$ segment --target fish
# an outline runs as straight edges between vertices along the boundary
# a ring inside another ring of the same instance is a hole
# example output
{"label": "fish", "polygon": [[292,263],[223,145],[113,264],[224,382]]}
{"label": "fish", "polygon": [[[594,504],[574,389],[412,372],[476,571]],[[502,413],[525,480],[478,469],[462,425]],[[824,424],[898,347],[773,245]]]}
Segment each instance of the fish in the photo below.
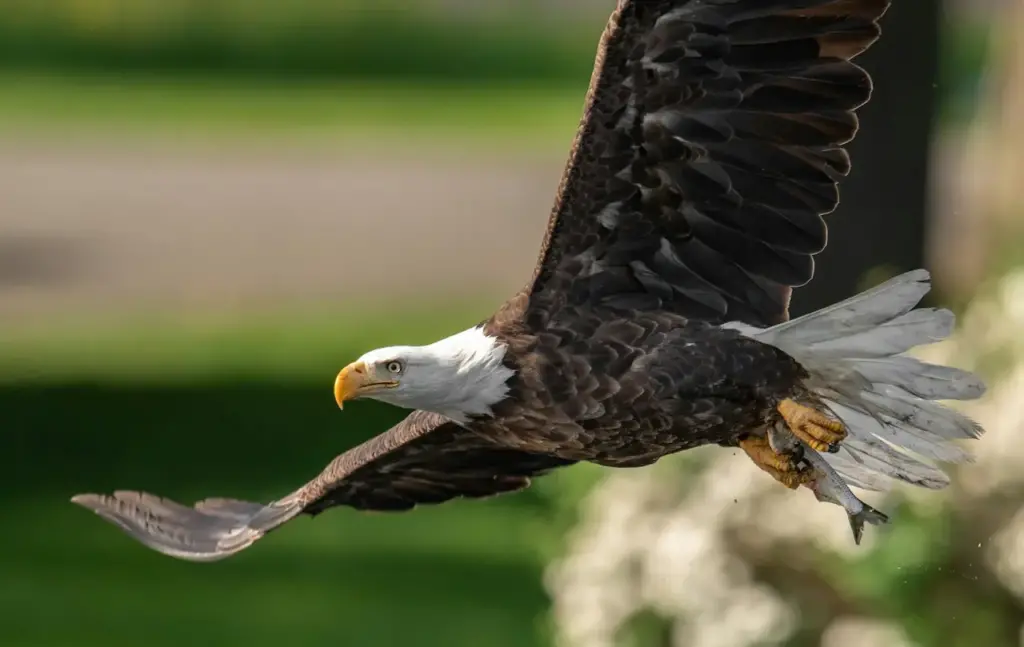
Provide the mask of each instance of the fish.
{"label": "fish", "polygon": [[780,424],[768,429],[769,443],[776,452],[795,454],[814,472],[813,480],[804,484],[815,496],[819,502],[827,502],[843,507],[847,514],[855,543],[860,546],[865,524],[883,525],[889,522],[889,517],[861,500],[853,493],[849,486],[823,456],[794,435],[790,430]]}

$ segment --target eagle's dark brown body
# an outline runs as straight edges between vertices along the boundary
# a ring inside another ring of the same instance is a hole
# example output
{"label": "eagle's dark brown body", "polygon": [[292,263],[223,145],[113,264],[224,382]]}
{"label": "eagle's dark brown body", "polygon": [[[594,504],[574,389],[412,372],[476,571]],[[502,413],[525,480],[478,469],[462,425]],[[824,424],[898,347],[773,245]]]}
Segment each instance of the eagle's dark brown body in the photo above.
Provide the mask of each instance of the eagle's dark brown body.
{"label": "eagle's dark brown body", "polygon": [[778,349],[706,322],[664,312],[626,313],[585,305],[564,307],[546,322],[541,333],[523,327],[521,313],[507,312],[486,330],[510,346],[508,365],[516,371],[508,398],[496,406],[493,415],[471,423],[470,429],[502,445],[536,453],[621,467],[646,465],[667,454],[709,443],[734,444],[739,438],[779,419],[775,408],[780,400],[802,394],[801,380],[808,375],[797,362]]}
{"label": "eagle's dark brown body", "polygon": [[838,205],[838,181],[851,167],[844,147],[859,129],[855,110],[871,96],[870,76],[850,61],[874,43],[890,0],[620,0],[601,39],[583,115],[558,192],[533,278],[484,325],[510,345],[506,361],[516,369],[509,398],[495,406],[496,418],[463,426],[437,414],[417,410],[389,431],[339,456],[318,476],[288,496],[266,505],[213,498],[189,508],[149,494],[82,495],[74,500],[119,525],[151,548],[191,560],[213,560],[235,553],[295,516],[342,505],[363,509],[398,510],[459,497],[481,497],[525,488],[533,477],[581,459],[612,465],[644,465],[667,453],[706,443],[730,443],[768,421],[773,403],[799,389],[804,370],[782,352],[715,326],[732,320],[763,328],[787,320],[791,290],[813,278],[813,256],[827,244],[823,216]]}

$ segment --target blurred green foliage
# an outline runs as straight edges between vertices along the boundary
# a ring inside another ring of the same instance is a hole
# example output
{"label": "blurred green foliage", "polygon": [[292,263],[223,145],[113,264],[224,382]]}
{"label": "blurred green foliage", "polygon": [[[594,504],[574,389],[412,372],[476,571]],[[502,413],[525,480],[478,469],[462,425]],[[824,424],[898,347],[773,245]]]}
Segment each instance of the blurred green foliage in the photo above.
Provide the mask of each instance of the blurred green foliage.
{"label": "blurred green foliage", "polygon": [[[1019,644],[1021,623],[1024,619],[1024,610],[1012,593],[998,583],[984,564],[982,548],[1005,518],[998,522],[978,511],[966,514],[947,501],[939,505],[915,507],[906,503],[890,508],[895,522],[888,526],[874,549],[847,561],[822,563],[825,579],[840,593],[874,616],[896,620],[914,643],[926,647],[967,647],[980,644],[1013,647]],[[1000,505],[989,507],[988,514],[995,513]]]}
{"label": "blurred green foliage", "polygon": [[278,81],[263,79],[138,75],[122,78],[93,74],[66,75],[0,71],[0,134],[26,135],[58,141],[70,137],[103,138],[158,137],[197,144],[279,142],[337,150],[347,145],[384,154],[427,147],[434,150],[530,152],[567,149],[579,119],[587,81],[583,77],[563,87],[520,85],[478,87],[464,84],[403,84],[386,81]]}
{"label": "blurred green foliage", "polygon": [[[262,0],[9,0],[0,14],[0,69],[20,71],[191,74],[287,80],[333,79],[467,84],[503,87],[510,83],[573,88],[580,93],[589,79],[598,36],[613,3],[596,3],[592,9],[564,12],[556,18],[547,13],[538,14],[533,3],[506,3],[491,10],[446,10],[407,0],[296,0],[288,3]],[[968,115],[976,87],[987,59],[988,26],[960,19],[947,23],[940,89],[947,118],[961,119]]]}
{"label": "blurred green foliage", "polygon": [[938,81],[938,95],[941,119],[944,125],[967,124],[974,114],[978,91],[985,78],[985,71],[990,59],[992,43],[990,23],[977,20],[962,19],[947,22],[942,31],[943,44],[940,54],[940,75]]}
{"label": "blurred green foliage", "polygon": [[11,66],[72,70],[102,70],[160,72],[221,72],[279,77],[321,77],[472,80],[499,84],[514,80],[560,83],[566,79],[589,78],[599,28],[609,8],[593,14],[594,20],[580,24],[559,21],[538,23],[522,11],[460,19],[457,13],[431,11],[406,1],[338,2],[311,0],[284,3],[265,0],[220,0],[200,3],[194,0],[52,0],[45,2],[14,0],[0,15],[0,60]]}

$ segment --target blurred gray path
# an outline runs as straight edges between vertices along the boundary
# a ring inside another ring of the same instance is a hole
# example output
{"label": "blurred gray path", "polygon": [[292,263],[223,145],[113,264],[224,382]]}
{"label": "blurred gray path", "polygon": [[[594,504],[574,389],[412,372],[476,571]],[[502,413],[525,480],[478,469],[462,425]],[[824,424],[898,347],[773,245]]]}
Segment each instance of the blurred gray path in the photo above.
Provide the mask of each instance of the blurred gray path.
{"label": "blurred gray path", "polygon": [[410,296],[494,295],[495,302],[523,284],[533,266],[563,162],[562,154],[508,161],[497,155],[374,158],[295,151],[246,150],[223,152],[130,148],[97,150],[96,146],[7,144],[0,146],[0,314],[9,321],[37,315],[144,309],[234,309],[334,299],[387,300]]}

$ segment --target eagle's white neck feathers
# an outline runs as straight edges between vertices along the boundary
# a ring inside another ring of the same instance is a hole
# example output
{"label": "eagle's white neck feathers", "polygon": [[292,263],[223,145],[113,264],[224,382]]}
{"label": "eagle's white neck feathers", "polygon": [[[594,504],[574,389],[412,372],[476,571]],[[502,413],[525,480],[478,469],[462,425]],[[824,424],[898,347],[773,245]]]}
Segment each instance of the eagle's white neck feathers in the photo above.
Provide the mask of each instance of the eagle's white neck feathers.
{"label": "eagle's white neck feathers", "polygon": [[492,414],[492,407],[507,396],[509,389],[507,382],[516,371],[502,364],[507,347],[497,339],[486,334],[481,327],[474,327],[425,346],[396,346],[378,349],[365,354],[360,359],[369,364],[398,360],[405,366],[397,388],[374,394],[373,398],[401,407],[427,410],[442,414],[463,424],[473,416],[488,416]]}

